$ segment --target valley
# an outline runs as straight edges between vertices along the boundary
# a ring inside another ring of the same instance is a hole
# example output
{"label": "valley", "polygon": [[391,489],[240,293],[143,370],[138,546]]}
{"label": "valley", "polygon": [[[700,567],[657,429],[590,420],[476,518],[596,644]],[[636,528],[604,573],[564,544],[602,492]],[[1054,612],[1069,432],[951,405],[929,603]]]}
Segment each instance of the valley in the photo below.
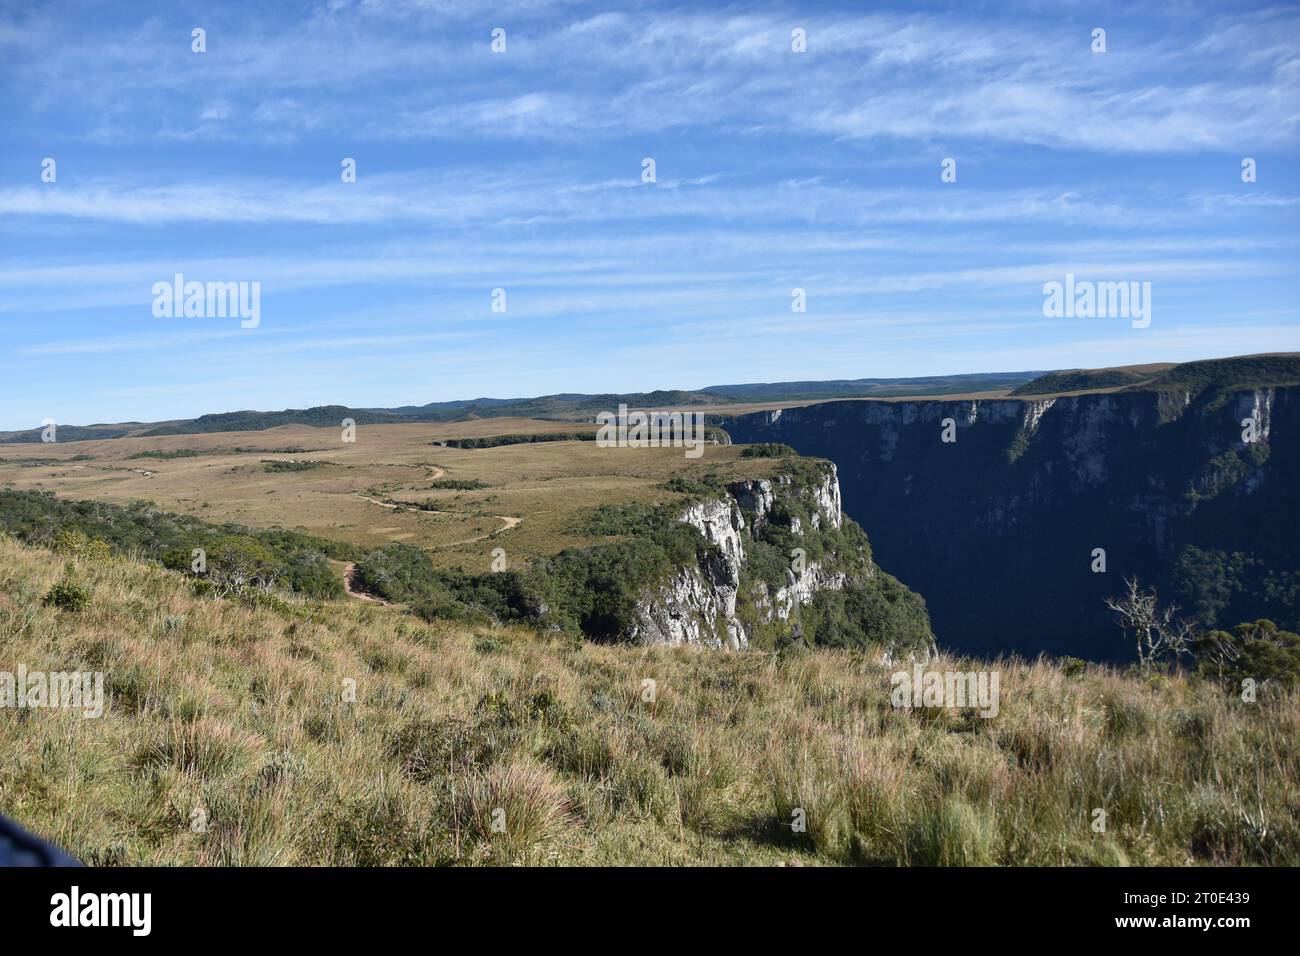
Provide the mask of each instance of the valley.
{"label": "valley", "polygon": [[[1103,600],[1121,590],[1123,577],[1137,576],[1203,628],[1228,627],[1264,616],[1294,630],[1300,623],[1295,529],[1300,522],[1300,361],[1296,356],[1264,356],[1119,370],[1051,374],[1000,399],[833,402],[720,419],[736,442],[784,442],[804,454],[825,457],[839,466],[846,510],[869,530],[879,561],[926,597],[941,645],[975,655],[1052,653],[1119,662],[1130,658]],[[1098,548],[1105,553],[1104,570],[1094,566]]]}

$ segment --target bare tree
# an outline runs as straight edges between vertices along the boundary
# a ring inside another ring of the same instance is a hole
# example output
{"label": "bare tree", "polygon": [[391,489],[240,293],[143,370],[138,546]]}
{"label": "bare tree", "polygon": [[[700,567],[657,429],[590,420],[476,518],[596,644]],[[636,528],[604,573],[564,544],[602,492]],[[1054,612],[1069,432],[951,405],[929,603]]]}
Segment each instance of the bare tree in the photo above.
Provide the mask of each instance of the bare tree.
{"label": "bare tree", "polygon": [[1175,661],[1184,654],[1190,653],[1190,646],[1195,635],[1194,624],[1178,616],[1178,606],[1171,605],[1161,608],[1154,587],[1143,590],[1135,577],[1124,581],[1128,592],[1119,597],[1105,599],[1106,605],[1115,613],[1119,624],[1126,636],[1131,635],[1136,645],[1140,665],[1147,670],[1163,657],[1172,657]]}

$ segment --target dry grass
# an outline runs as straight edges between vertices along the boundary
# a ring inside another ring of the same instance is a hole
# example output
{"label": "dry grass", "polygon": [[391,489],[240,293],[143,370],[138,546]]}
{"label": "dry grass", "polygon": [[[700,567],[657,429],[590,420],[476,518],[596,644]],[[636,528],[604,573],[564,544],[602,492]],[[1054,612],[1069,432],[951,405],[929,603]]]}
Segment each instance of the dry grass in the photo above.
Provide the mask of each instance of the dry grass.
{"label": "dry grass", "polygon": [[[0,482],[22,490],[50,490],[63,497],[121,503],[146,499],[167,510],[191,514],[208,521],[232,521],[252,526],[297,529],[370,548],[394,541],[428,549],[435,566],[488,572],[494,548],[505,548],[511,566],[564,549],[593,543],[592,539],[570,533],[577,515],[606,503],[655,502],[673,497],[659,486],[673,475],[699,473],[720,465],[739,476],[767,474],[772,462],[738,459],[739,448],[709,446],[701,459],[687,460],[682,449],[609,449],[584,441],[550,442],[483,449],[447,449],[430,444],[437,439],[519,433],[594,431],[596,426],[520,419],[492,419],[465,423],[358,426],[356,444],[342,443],[340,429],[288,426],[263,431],[0,446]],[[261,459],[318,459],[328,464],[305,472],[267,473]],[[488,487],[471,491],[429,488],[439,478],[479,480]],[[199,457],[136,460],[131,454],[187,450],[203,451]],[[434,501],[436,512],[384,507],[390,501],[425,502]],[[304,453],[236,453],[235,448],[304,448]],[[60,459],[59,463],[33,465],[31,459]],[[500,516],[523,519],[514,528]]]}
{"label": "dry grass", "polygon": [[[195,598],[179,576],[118,561],[80,567],[93,602],[80,613],[45,607],[40,598],[62,574],[62,558],[0,539],[0,670],[103,670],[111,702],[100,720],[65,711],[0,709],[0,809],[90,862],[117,864],[879,863],[884,864],[1300,864],[1300,699],[1295,692],[1265,694],[1255,706],[1181,678],[1145,682],[1097,668],[1071,679],[1046,663],[1001,663],[1001,713],[988,721],[967,713],[894,711],[889,702],[891,667],[871,655],[823,652],[789,656],[571,644],[519,630],[430,625],[377,605],[276,600],[257,606]],[[1108,814],[1105,833],[1091,829],[1094,807]],[[969,669],[969,663],[941,659],[935,669]],[[656,680],[654,700],[642,700],[645,678]],[[356,703],[343,699],[355,680]]]}

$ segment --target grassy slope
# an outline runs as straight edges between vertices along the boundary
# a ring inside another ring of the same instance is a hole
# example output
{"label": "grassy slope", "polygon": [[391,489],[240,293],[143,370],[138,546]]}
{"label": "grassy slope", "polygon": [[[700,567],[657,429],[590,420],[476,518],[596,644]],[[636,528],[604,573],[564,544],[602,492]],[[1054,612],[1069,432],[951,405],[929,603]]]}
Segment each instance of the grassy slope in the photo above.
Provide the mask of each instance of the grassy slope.
{"label": "grassy slope", "polygon": [[[57,612],[40,601],[60,575],[61,557],[0,539],[0,669],[103,669],[112,697],[108,716],[93,721],[65,712],[0,710],[0,809],[88,861],[106,863],[370,864],[533,861],[629,863],[932,862],[1300,863],[1300,698],[1294,692],[1247,706],[1206,685],[1170,679],[1154,686],[1098,669],[1073,678],[1048,665],[1002,664],[1002,713],[989,721],[950,712],[895,712],[888,702],[890,668],[868,655],[822,652],[787,656],[597,646],[542,639],[524,630],[425,625],[392,609],[363,604],[278,601],[262,608],[195,598],[178,575],[122,562],[83,565],[79,575],[95,591],[91,607],[79,613]],[[807,810],[808,834],[793,835],[787,825],[794,806]],[[1107,834],[1089,829],[1094,806],[1108,810]],[[346,679],[356,680],[357,704],[339,701]],[[492,810],[505,809],[506,833],[492,832]],[[206,833],[191,832],[196,807],[207,813]],[[657,681],[657,701],[641,700],[645,679]],[[969,666],[941,659],[936,670]]]}

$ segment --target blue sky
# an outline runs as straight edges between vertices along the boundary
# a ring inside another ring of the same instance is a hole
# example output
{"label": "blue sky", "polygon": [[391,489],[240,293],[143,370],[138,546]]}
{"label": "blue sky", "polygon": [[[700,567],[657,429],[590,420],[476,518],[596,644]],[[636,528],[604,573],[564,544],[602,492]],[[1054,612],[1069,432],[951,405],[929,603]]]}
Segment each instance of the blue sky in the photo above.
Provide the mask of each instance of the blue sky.
{"label": "blue sky", "polygon": [[[325,3],[0,3],[0,428],[166,418],[245,408],[396,405],[466,397],[698,387],[721,383],[1096,366],[1300,348],[1300,9],[1295,6],[1094,4],[593,4],[560,0],[337,0]],[[1069,273],[1096,280],[1151,281],[1153,322],[1142,330],[1121,319],[1044,318],[1042,285]],[[261,325],[243,330],[236,318],[155,318],[151,287],[178,272],[193,280],[261,282]],[[1256,159],[1258,182],[1241,182],[1242,157]],[[357,160],[358,182],[341,182],[343,158]],[[193,28],[207,30],[207,53],[191,52]],[[806,30],[807,53],[791,52],[792,29]],[[945,157],[957,160],[957,182],[940,182]],[[794,287],[806,289],[807,312],[790,311]],[[491,312],[492,289],[505,288],[507,312]],[[57,181],[41,182],[43,158],[56,159]],[[655,159],[657,182],[641,182],[643,158]],[[1106,53],[1091,51],[1095,27],[1106,29]],[[489,48],[496,27],[507,31],[504,54]]]}

